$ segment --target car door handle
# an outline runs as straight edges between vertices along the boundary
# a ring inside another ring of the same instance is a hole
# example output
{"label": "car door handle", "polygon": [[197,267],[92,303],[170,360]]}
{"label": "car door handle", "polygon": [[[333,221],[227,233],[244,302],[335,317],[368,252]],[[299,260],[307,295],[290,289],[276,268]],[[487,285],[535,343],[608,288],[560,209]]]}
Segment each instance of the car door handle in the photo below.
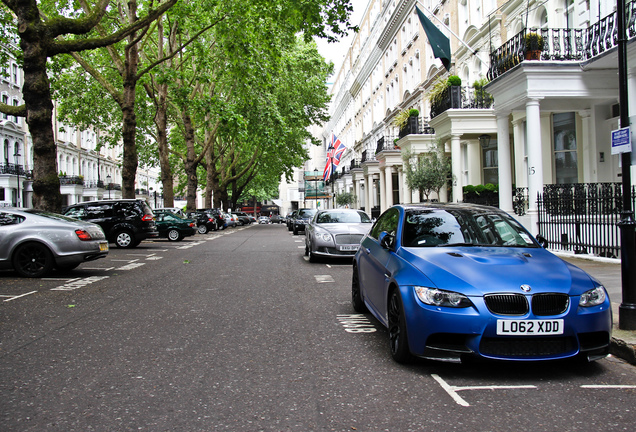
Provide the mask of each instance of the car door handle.
{"label": "car door handle", "polygon": [[384,275],[386,278],[390,278],[390,277],[392,273],[388,271],[386,271]]}
{"label": "car door handle", "polygon": [[364,250],[367,254],[371,254],[369,253],[371,252],[369,248],[364,248]]}

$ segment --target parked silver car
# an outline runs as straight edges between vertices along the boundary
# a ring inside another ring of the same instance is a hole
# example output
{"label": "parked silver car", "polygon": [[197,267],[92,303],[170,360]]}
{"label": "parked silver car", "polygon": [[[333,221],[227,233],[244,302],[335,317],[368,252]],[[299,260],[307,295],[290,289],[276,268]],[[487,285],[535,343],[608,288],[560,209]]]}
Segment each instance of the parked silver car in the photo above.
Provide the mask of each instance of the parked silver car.
{"label": "parked silver car", "polygon": [[349,209],[329,209],[317,212],[310,223],[306,225],[305,234],[305,255],[309,257],[310,262],[315,262],[318,257],[353,257],[358,249],[363,236],[369,231],[372,225],[372,221],[364,211]]}
{"label": "parked silver car", "polygon": [[74,219],[58,214],[31,209],[0,208],[0,269],[13,269],[23,277],[42,277],[48,273],[54,268],[65,271],[73,269],[82,263],[105,257],[109,251],[109,244],[101,227],[95,224]]}

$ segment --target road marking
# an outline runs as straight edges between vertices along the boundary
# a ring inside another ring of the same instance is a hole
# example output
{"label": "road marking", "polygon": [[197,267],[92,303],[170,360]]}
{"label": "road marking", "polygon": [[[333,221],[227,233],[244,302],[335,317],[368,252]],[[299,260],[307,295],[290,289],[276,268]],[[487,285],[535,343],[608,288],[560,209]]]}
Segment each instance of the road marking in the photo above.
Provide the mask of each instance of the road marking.
{"label": "road marking", "polygon": [[369,333],[377,331],[375,327],[364,314],[338,314],[337,319],[344,328],[346,332],[351,333]]}
{"label": "road marking", "polygon": [[114,269],[114,267],[108,267],[104,268],[98,267],[88,267],[82,266],[81,269],[84,270],[99,270],[108,271]]}
{"label": "road marking", "polygon": [[150,256],[145,259],[147,260],[159,260],[163,258],[164,257],[158,256]]}
{"label": "road marking", "polygon": [[142,266],[146,263],[132,262],[131,263],[121,267],[117,268],[117,270],[132,270]]}
{"label": "road marking", "polygon": [[4,295],[0,296],[1,297],[11,297],[3,301],[6,302],[8,302],[28,295],[36,293],[38,291],[32,291],[24,294],[12,296],[10,295]]}
{"label": "road marking", "polygon": [[317,283],[334,283],[335,281],[331,275],[314,275],[314,277]]}
{"label": "road marking", "polygon": [[70,281],[63,285],[51,289],[51,290],[62,291],[71,291],[102,280],[110,277],[108,276],[92,276],[87,278],[79,279],[74,279]]}
{"label": "road marking", "polygon": [[471,405],[456,393],[459,391],[468,390],[486,390],[509,389],[536,389],[537,387],[533,385],[505,386],[465,386],[463,387],[450,385],[443,380],[439,375],[435,374],[430,374],[440,385],[455,401],[459,405],[467,407]]}

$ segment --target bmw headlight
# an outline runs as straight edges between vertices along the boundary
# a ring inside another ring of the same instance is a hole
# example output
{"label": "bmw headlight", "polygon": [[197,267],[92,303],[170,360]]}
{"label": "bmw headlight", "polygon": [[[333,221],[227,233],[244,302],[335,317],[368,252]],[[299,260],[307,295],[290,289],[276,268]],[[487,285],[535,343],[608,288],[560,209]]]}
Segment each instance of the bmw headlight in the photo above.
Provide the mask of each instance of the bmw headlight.
{"label": "bmw headlight", "polygon": [[316,236],[316,238],[325,242],[330,242],[332,241],[332,237],[331,234],[325,233],[317,233]]}
{"label": "bmw headlight", "polygon": [[436,288],[420,287],[415,287],[415,291],[418,297],[423,303],[434,306],[440,306],[462,308],[471,306],[471,301],[465,296],[456,292],[441,290]]}
{"label": "bmw headlight", "polygon": [[584,293],[580,297],[579,306],[586,307],[596,306],[604,303],[607,297],[607,294],[603,286],[599,286],[595,288]]}

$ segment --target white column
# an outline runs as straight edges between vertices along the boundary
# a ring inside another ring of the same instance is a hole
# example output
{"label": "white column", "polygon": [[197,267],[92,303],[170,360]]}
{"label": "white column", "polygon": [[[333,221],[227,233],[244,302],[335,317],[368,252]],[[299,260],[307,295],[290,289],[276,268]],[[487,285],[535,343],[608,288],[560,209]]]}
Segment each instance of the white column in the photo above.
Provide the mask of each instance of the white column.
{"label": "white column", "polygon": [[371,216],[371,210],[373,206],[373,185],[372,176],[371,174],[367,174],[365,178],[365,188],[366,196],[365,209],[368,215]]}
{"label": "white column", "polygon": [[526,104],[526,134],[528,153],[528,188],[529,204],[528,214],[532,224],[528,227],[532,234],[538,234],[538,213],[537,199],[538,193],[542,193],[543,185],[543,173],[542,150],[541,136],[540,105],[538,99],[531,99]]}
{"label": "white column", "polygon": [[453,201],[456,202],[462,201],[463,197],[463,187],[461,163],[461,153],[460,134],[452,134],[451,139],[451,154],[452,162],[451,167],[454,178],[452,190],[453,197]]}
{"label": "white column", "polygon": [[379,177],[380,199],[380,213],[382,213],[387,209],[386,202],[386,193],[385,174],[385,170],[381,168],[379,173]]}
{"label": "white column", "polygon": [[407,188],[403,166],[399,166],[398,169],[398,181],[399,195],[400,203],[410,203],[409,196],[410,191]]}
{"label": "white column", "polygon": [[386,166],[385,171],[385,180],[386,184],[385,189],[385,201],[386,209],[390,208],[393,204],[393,184],[392,179],[393,179],[392,175],[393,171],[391,166]]}
{"label": "white column", "polygon": [[497,134],[498,156],[499,195],[499,205],[501,209],[509,213],[513,211],[512,194],[512,178],[511,155],[509,133],[509,114],[501,114],[497,116]]}

